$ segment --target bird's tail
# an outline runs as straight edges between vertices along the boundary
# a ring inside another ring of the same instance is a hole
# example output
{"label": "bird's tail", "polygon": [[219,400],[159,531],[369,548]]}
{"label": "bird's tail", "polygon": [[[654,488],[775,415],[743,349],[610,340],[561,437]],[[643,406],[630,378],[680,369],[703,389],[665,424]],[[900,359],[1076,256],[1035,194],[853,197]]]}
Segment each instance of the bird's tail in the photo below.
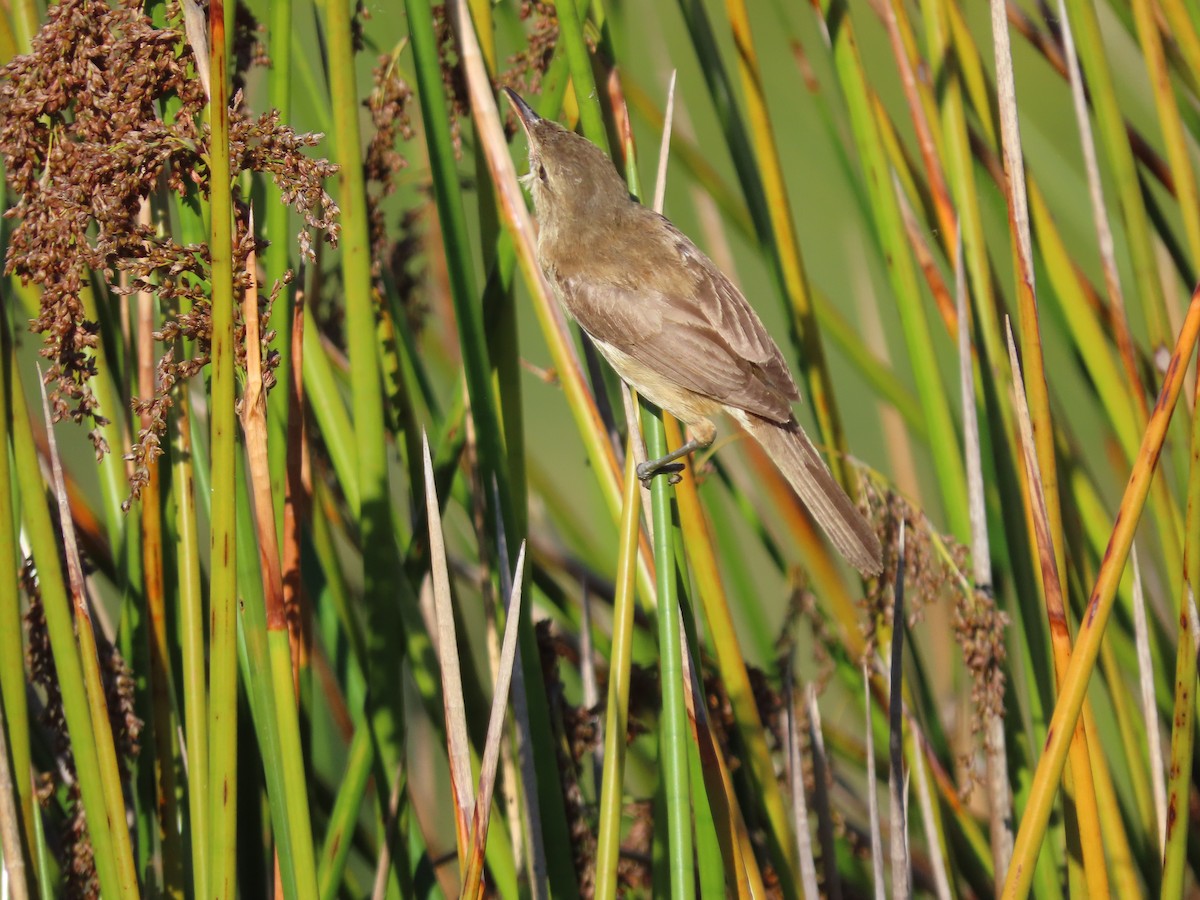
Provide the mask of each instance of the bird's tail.
{"label": "bird's tail", "polygon": [[794,420],[785,426],[742,410],[729,410],[747,432],[757,440],[792,486],[844,558],[864,575],[877,575],[882,569],[882,555],[880,543],[870,525],[835,480],[803,429]]}

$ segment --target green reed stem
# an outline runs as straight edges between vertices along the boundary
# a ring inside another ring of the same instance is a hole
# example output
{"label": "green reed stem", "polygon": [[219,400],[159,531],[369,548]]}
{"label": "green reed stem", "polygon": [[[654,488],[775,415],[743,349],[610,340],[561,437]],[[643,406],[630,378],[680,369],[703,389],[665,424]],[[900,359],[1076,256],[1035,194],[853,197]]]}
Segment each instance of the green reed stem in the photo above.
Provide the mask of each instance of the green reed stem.
{"label": "green reed stem", "polygon": [[212,96],[209,109],[211,136],[209,159],[210,166],[212,302],[210,429],[211,473],[210,621],[211,625],[209,714],[211,839],[209,849],[210,889],[214,898],[231,898],[236,895],[237,859],[238,732],[236,492],[235,487],[237,449],[235,403],[234,299],[232,245],[232,204],[228,109],[229,105],[224,0],[213,0],[210,6]]}

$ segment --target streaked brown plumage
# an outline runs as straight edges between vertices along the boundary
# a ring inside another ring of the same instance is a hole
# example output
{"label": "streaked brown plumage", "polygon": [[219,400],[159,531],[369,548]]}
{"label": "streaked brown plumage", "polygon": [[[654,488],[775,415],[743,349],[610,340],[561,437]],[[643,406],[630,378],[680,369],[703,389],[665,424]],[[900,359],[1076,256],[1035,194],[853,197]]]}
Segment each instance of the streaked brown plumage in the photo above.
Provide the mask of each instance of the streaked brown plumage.
{"label": "streaked brown plumage", "polygon": [[[652,402],[688,424],[691,438],[680,450],[685,452],[709,445],[717,433],[711,417],[724,409],[759,441],[817,519],[842,555],[865,575],[881,571],[881,547],[872,529],[834,479],[794,416],[790,405],[801,397],[779,349],[745,298],[703,253],[667,219],[633,200],[611,161],[593,143],[536,114],[517,94],[505,89],[529,136],[530,173],[525,177],[539,221],[538,259],[559,300],[622,378]],[[682,453],[677,452],[638,470],[644,476]]]}

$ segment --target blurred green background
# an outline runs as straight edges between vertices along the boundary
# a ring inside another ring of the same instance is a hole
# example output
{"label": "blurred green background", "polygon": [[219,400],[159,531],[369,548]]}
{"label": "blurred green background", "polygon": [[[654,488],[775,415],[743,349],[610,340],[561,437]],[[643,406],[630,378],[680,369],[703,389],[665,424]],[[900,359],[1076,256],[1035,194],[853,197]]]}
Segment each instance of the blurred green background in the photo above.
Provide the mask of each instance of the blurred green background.
{"label": "blurred green background", "polygon": [[[0,32],[7,68],[0,93],[0,143],[7,171],[5,345],[0,543],[21,551],[0,558],[0,672],[9,776],[0,771],[0,834],[13,896],[413,896],[774,895],[1092,896],[1195,892],[1200,849],[1192,834],[1197,624],[1187,616],[1200,539],[1191,294],[1200,239],[1195,170],[1200,122],[1200,13],[1178,0],[1068,2],[1090,105],[1082,133],[1072,100],[1059,8],[1007,3],[1021,150],[1031,196],[1033,296],[1018,291],[1009,193],[993,180],[1000,151],[992,18],[984,2],[576,3],[582,22],[553,3],[249,3],[257,28],[207,45],[184,33],[181,7],[149,4],[145,20],[113,19],[102,1],[64,0],[53,40],[29,41],[51,14],[35,0],[13,0]],[[505,156],[524,174],[527,143],[495,89],[513,86],[545,114],[610,145],[627,173],[626,104],[641,195],[652,197],[668,82],[677,73],[664,212],[739,285],[782,348],[806,397],[797,414],[885,544],[885,574],[864,581],[834,555],[761,452],[729,421],[676,488],[657,481],[634,517],[622,492],[629,428],[612,371],[575,372],[580,333],[554,327]],[[64,291],[100,342],[76,380],[99,397],[113,454],[97,466],[84,427],[54,426],[89,574],[72,588],[56,565],[76,554],[60,522],[28,322]],[[450,756],[479,773],[517,549],[527,539],[520,651],[486,853],[468,836],[474,784],[451,782]],[[263,344],[289,358],[289,312],[304,300],[304,436],[281,367],[257,432],[244,343],[247,272],[265,297],[286,268]],[[139,366],[162,365],[198,359],[164,398],[149,491],[124,513]],[[56,145],[91,153],[95,166],[144,147],[169,148],[169,160],[130,169],[124,219],[54,164]],[[198,57],[246,84],[229,151],[203,95],[128,75],[135,56],[195,84]],[[284,175],[338,201],[340,241],[306,260],[272,179]],[[141,130],[97,138],[80,133],[93,95],[142,104]],[[380,128],[400,160],[390,187],[349,178]],[[134,210],[143,200],[154,232],[190,275],[153,264]],[[972,408],[963,409],[955,300],[968,311]],[[260,239],[255,260],[236,249],[225,272],[214,221]],[[695,683],[662,661],[676,658],[673,593],[678,592]],[[74,241],[50,246],[20,237],[59,219],[84,222]],[[249,124],[275,106],[284,126],[325,135],[310,146],[282,146],[279,126]],[[462,686],[449,673],[437,602],[456,619]],[[1039,481],[1026,466],[1015,394],[1028,395]],[[1090,189],[1102,194],[1114,249],[1107,275]],[[366,104],[382,84],[402,105],[375,120]],[[1026,382],[1016,386],[1004,342],[1009,315]],[[421,430],[433,445],[436,487],[424,484]],[[71,600],[103,610],[95,637]],[[964,290],[958,298],[955,224],[962,224]],[[232,199],[212,176],[230,155]],[[133,718],[145,722],[139,753],[128,752]],[[465,746],[455,739],[454,700],[462,699]],[[1136,528],[1140,583],[1125,563]],[[980,498],[984,515],[972,530],[966,498]],[[166,327],[198,311],[196,334]],[[1096,143],[1097,168],[1086,167],[1082,139]],[[313,159],[342,167],[322,180]]]}

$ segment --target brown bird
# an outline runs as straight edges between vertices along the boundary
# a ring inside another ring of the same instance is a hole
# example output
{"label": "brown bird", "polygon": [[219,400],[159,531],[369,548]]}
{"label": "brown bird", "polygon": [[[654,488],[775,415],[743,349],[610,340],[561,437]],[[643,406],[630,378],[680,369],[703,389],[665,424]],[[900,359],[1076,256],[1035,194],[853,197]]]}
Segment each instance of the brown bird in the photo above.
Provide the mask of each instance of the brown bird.
{"label": "brown bird", "polygon": [[537,251],[540,265],[561,304],[587,334],[623,380],[650,401],[689,425],[689,440],[675,451],[639,466],[637,475],[645,480],[687,453],[710,446],[717,432],[711,417],[724,410],[762,445],[844,557],[861,572],[870,576],[882,571],[881,546],[871,527],[837,483],[792,413],[791,404],[801,397],[781,352],[746,299],[695,244],[664,217],[635,201],[608,156],[587,140],[536,114],[517,93],[504,89],[528,136],[530,173],[522,179],[530,191],[540,226]]}

